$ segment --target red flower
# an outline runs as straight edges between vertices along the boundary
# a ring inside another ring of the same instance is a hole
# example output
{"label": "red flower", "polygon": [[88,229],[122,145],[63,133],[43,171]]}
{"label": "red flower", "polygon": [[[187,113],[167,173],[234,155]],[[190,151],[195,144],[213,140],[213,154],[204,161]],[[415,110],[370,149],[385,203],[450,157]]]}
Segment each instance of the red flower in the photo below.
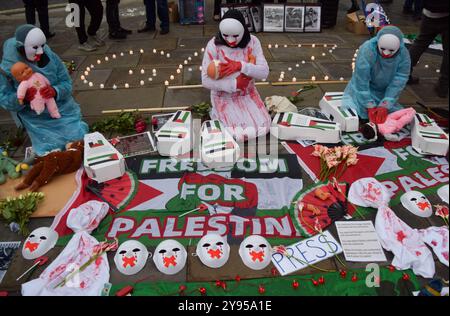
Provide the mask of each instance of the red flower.
{"label": "red flower", "polygon": [[448,219],[449,215],[449,210],[447,206],[441,205],[435,205],[436,209],[435,215],[440,217],[444,219]]}
{"label": "red flower", "polygon": [[294,289],[298,289],[299,285],[299,282],[296,280],[294,280],[292,284],[292,286]]}

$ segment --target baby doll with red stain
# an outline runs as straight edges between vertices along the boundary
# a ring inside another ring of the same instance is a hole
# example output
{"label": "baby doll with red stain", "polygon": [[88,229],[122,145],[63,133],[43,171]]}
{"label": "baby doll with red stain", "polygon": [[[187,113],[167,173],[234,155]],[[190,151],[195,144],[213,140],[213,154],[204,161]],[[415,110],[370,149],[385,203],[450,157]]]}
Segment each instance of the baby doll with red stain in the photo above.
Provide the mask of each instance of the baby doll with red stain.
{"label": "baby doll with red stain", "polygon": [[44,111],[46,106],[51,117],[56,119],[61,117],[53,93],[45,93],[49,91],[50,81],[46,77],[39,73],[33,73],[33,71],[27,64],[20,62],[18,62],[12,66],[11,73],[20,84],[18,85],[17,96],[20,104],[23,105],[28,90],[33,89],[36,93],[34,98],[30,103],[30,107],[39,115]]}

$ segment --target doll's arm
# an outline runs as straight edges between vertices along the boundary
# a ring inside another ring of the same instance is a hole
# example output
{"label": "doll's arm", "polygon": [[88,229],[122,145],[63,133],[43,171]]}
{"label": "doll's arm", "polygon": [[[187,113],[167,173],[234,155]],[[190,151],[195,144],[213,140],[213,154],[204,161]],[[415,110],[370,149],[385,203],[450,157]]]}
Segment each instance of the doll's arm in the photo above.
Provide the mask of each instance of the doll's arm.
{"label": "doll's arm", "polygon": [[213,80],[208,76],[207,71],[209,64],[215,59],[219,59],[214,48],[215,46],[212,39],[207,45],[203,59],[202,66],[202,84],[204,88],[214,91],[221,91],[225,92],[230,93],[236,92],[236,79],[229,77],[217,80]]}
{"label": "doll's arm", "polygon": [[242,67],[241,72],[246,75],[255,79],[259,80],[266,79],[269,74],[269,67],[264,55],[260,42],[257,38],[252,36],[252,42],[254,43],[253,47],[249,53],[249,54],[253,55],[256,59],[256,65],[250,62],[246,63],[247,62],[242,62]]}
{"label": "doll's arm", "polygon": [[22,106],[24,104],[24,100],[26,93],[27,90],[29,86],[29,82],[27,81],[22,81],[19,85],[17,91],[17,97],[19,101],[19,102]]}

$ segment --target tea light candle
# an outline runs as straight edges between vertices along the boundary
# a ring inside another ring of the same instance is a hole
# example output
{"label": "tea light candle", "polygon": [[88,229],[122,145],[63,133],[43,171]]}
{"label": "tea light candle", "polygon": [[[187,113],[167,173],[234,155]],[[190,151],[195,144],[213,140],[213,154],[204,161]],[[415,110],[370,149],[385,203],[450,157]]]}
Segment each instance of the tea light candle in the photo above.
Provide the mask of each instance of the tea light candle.
{"label": "tea light candle", "polygon": [[86,80],[86,77],[83,75],[82,74],[80,78],[82,81]]}
{"label": "tea light candle", "polygon": [[153,53],[156,54],[157,52],[157,50],[155,49],[153,49]]}
{"label": "tea light candle", "polygon": [[284,81],[282,80],[284,79],[280,77],[278,80],[280,82]]}
{"label": "tea light candle", "polygon": [[426,65],[423,67],[428,68],[429,68],[429,65]]}
{"label": "tea light candle", "polygon": [[123,57],[124,55],[123,51],[122,53],[121,51],[120,56]]}
{"label": "tea light candle", "polygon": [[296,64],[296,67],[299,68],[301,66],[298,64]]}
{"label": "tea light candle", "polygon": [[88,81],[86,80],[83,81],[84,84],[88,84]]}
{"label": "tea light candle", "polygon": [[289,46],[286,44],[285,43],[284,48],[287,48]]}
{"label": "tea light candle", "polygon": [[303,59],[301,63],[304,64],[306,63]]}
{"label": "tea light candle", "polygon": [[192,58],[190,57],[188,57],[188,61],[192,61]]}
{"label": "tea light candle", "polygon": [[297,81],[296,77],[293,77],[292,80],[294,82],[296,82]]}
{"label": "tea light candle", "polygon": [[276,43],[274,47],[277,48],[280,46],[277,44]]}
{"label": "tea light candle", "polygon": [[194,56],[197,57],[198,56],[198,52],[194,52]]}
{"label": "tea light candle", "polygon": [[192,68],[188,68],[188,71],[191,72],[192,72]]}
{"label": "tea light candle", "polygon": [[440,73],[440,69],[436,69],[436,73]]}
{"label": "tea light candle", "polygon": [[329,76],[326,75],[324,78],[325,81],[328,81],[329,80]]}
{"label": "tea light candle", "polygon": [[315,56],[311,56],[311,60],[314,61],[315,60]]}
{"label": "tea light candle", "polygon": [[176,74],[178,74],[182,73],[181,72],[180,68],[179,70],[178,68],[176,72],[178,73]]}
{"label": "tea light candle", "polygon": [[105,85],[104,84],[100,84],[100,89],[104,89]]}
{"label": "tea light candle", "polygon": [[171,56],[170,52],[169,54],[168,52],[166,55],[167,58],[170,58]]}
{"label": "tea light candle", "polygon": [[97,60],[97,64],[101,64],[101,60]]}
{"label": "tea light candle", "polygon": [[272,48],[272,44],[268,44],[268,48],[271,49]]}
{"label": "tea light candle", "polygon": [[143,54],[144,52],[144,50],[142,49],[140,49],[140,53]]}
{"label": "tea light candle", "polygon": [[174,80],[175,79],[174,75],[170,75],[170,80]]}
{"label": "tea light candle", "polygon": [[340,81],[344,81],[344,78],[342,77],[339,78]]}
{"label": "tea light candle", "polygon": [[301,48],[303,46],[300,44],[298,44],[298,48]]}
{"label": "tea light candle", "polygon": [[125,88],[129,89],[128,88],[130,87],[128,83],[125,83]]}
{"label": "tea light candle", "polygon": [[290,67],[289,66],[288,71],[292,71],[292,68]]}
{"label": "tea light candle", "polygon": [[162,50],[160,53],[162,56],[166,53]]}
{"label": "tea light candle", "polygon": [[145,85],[145,81],[143,80],[141,80],[140,83],[141,86],[144,86]]}
{"label": "tea light candle", "polygon": [[199,66],[199,71],[202,71],[203,68],[201,67],[203,66]]}
{"label": "tea light candle", "polygon": [[89,87],[93,87],[94,83],[93,85],[93,82],[89,82]]}
{"label": "tea light candle", "polygon": [[145,74],[145,70],[143,69],[141,69],[140,73],[143,74]]}
{"label": "tea light candle", "polygon": [[187,65],[188,63],[188,61],[186,60],[184,60],[184,64]]}
{"label": "tea light candle", "polygon": [[133,75],[133,70],[129,70],[129,75]]}
{"label": "tea light candle", "polygon": [[169,86],[169,81],[165,80],[167,81],[164,82],[165,86]]}
{"label": "tea light candle", "polygon": [[314,44],[312,44],[312,48],[315,48],[317,46]]}
{"label": "tea light candle", "polygon": [[150,76],[148,79],[149,82],[152,82],[153,80],[152,76],[151,78]]}
{"label": "tea light candle", "polygon": [[314,77],[313,75],[311,78],[312,81],[315,81],[316,79],[315,75]]}
{"label": "tea light candle", "polygon": [[109,57],[106,56],[105,59],[106,63],[107,62],[109,61]]}
{"label": "tea light candle", "polygon": [[181,63],[178,68],[181,69],[183,69],[183,65]]}
{"label": "tea light candle", "polygon": [[86,71],[90,72],[91,70],[89,66],[88,68],[87,66]]}
{"label": "tea light candle", "polygon": [[326,56],[326,53],[322,53],[322,56]]}
{"label": "tea light candle", "polygon": [[115,83],[112,88],[115,90],[117,89],[117,85]]}
{"label": "tea light candle", "polygon": [[84,73],[85,76],[88,76],[89,74],[88,70],[87,72],[86,70]]}
{"label": "tea light candle", "polygon": [[132,51],[131,49],[129,52],[130,55],[133,55],[134,53],[133,49]]}
{"label": "tea light candle", "polygon": [[157,70],[155,69],[153,69],[152,72],[154,74],[156,74]]}

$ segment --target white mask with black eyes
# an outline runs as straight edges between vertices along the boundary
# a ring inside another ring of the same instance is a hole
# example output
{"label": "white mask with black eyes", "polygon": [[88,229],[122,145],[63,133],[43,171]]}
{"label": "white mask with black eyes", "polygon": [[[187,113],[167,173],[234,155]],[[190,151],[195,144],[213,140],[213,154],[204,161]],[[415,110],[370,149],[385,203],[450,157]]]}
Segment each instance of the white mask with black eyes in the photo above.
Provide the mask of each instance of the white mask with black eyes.
{"label": "white mask with black eyes", "polygon": [[58,239],[58,234],[52,229],[48,227],[41,227],[34,230],[27,238],[24,243],[22,250],[22,254],[25,259],[30,260],[37,259],[45,254],[54,247]]}
{"label": "white mask with black eyes", "polygon": [[229,18],[222,20],[219,26],[220,32],[223,38],[228,44],[231,47],[237,47],[241,41],[244,35],[245,30],[244,27],[239,21],[235,19],[234,19]]}
{"label": "white mask with black eyes", "polygon": [[387,34],[380,36],[380,37],[378,41],[378,47],[379,51],[383,58],[390,58],[392,57],[396,54],[400,47],[400,39],[396,36],[392,34]]}
{"label": "white mask with black eyes", "polygon": [[144,267],[147,261],[149,254],[147,248],[141,242],[134,240],[128,240],[121,244],[117,250],[115,255],[114,260],[116,267],[122,274],[127,275],[133,275],[141,271]]}
{"label": "white mask with black eyes", "polygon": [[256,235],[251,235],[244,239],[240,246],[239,250],[239,254],[244,264],[249,268],[253,270],[261,270],[267,267],[271,263],[270,245],[267,240],[263,237]]}
{"label": "white mask with black eyes", "polygon": [[197,245],[196,251],[197,255],[202,263],[207,266],[211,268],[219,268],[226,264],[229,258],[230,251],[230,247],[225,238],[217,234],[208,234],[201,238],[201,239]]}
{"label": "white mask with black eyes", "polygon": [[29,61],[34,62],[38,62],[41,58],[44,52],[44,48],[46,43],[46,38],[42,30],[38,28],[33,28],[27,35],[24,42],[24,47],[26,56]]}
{"label": "white mask with black eyes", "polygon": [[153,256],[153,260],[158,270],[163,273],[169,275],[173,275],[181,271],[185,267],[187,258],[187,252],[184,246],[175,240],[163,240],[157,247]]}
{"label": "white mask with black eyes", "polygon": [[402,205],[412,213],[420,217],[430,217],[432,214],[432,206],[428,199],[421,192],[415,191],[411,191],[404,193],[401,197],[401,201]]}

